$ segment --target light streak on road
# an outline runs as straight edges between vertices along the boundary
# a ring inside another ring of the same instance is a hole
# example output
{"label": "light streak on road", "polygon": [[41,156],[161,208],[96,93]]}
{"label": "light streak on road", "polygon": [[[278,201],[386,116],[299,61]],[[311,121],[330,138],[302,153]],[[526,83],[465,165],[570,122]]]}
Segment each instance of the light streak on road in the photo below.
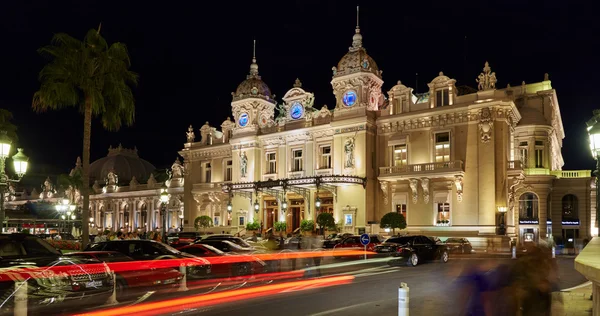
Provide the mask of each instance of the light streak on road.
{"label": "light streak on road", "polygon": [[235,290],[215,293],[190,296],[162,301],[145,303],[137,305],[120,307],[101,310],[77,315],[86,316],[118,316],[132,314],[136,313],[136,316],[147,315],[153,315],[169,313],[202,307],[221,304],[229,302],[260,297],[283,292],[291,289],[298,290],[346,284],[351,283],[354,278],[353,276],[335,276],[308,280],[288,282]]}

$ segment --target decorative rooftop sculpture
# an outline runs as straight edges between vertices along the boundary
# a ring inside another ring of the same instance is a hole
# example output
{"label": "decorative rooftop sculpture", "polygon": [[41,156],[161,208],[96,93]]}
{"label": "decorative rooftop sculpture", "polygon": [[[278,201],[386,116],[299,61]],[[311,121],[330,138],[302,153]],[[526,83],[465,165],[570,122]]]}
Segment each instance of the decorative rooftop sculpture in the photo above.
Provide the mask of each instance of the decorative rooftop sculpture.
{"label": "decorative rooftop sculpture", "polygon": [[491,67],[489,67],[489,63],[486,61],[484,66],[483,71],[478,77],[476,81],[478,84],[478,90],[482,91],[487,90],[495,89],[495,87],[497,80],[495,72],[491,72]]}

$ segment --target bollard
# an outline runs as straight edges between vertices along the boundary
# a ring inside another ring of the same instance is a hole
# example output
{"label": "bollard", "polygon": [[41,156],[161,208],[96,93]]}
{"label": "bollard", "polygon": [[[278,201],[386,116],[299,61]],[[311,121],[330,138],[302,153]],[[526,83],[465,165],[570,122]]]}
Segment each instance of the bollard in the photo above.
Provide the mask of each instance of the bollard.
{"label": "bollard", "polygon": [[512,246],[512,259],[516,259],[516,246]]}
{"label": "bollard", "polygon": [[113,272],[111,272],[112,277],[113,281],[113,290],[111,295],[107,300],[106,304],[109,305],[113,305],[118,304],[118,302],[116,296],[116,285],[117,287],[116,274]]}
{"label": "bollard", "polygon": [[552,258],[556,258],[556,250],[554,245],[552,248]]}
{"label": "bollard", "polygon": [[27,316],[28,312],[28,299],[27,297],[28,285],[26,281],[21,282],[17,281],[15,284],[14,308],[14,316]]}
{"label": "bollard", "polygon": [[186,275],[187,271],[186,266],[185,264],[181,264],[180,267],[180,273],[182,274],[182,278],[180,282],[180,285],[178,291],[188,291],[187,284],[187,279]]}
{"label": "bollard", "polygon": [[409,316],[409,290],[410,290],[406,283],[402,282],[399,288],[398,289],[398,316]]}

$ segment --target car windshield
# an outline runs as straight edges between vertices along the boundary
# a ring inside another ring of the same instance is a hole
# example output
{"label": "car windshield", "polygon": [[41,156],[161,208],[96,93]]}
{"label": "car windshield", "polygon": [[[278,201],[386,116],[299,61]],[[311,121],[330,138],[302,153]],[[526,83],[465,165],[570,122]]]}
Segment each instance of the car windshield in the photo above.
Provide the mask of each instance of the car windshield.
{"label": "car windshield", "polygon": [[449,238],[444,242],[449,243],[460,243],[461,241],[460,239],[456,238]]}
{"label": "car windshield", "polygon": [[222,251],[210,245],[206,244],[202,244],[202,248],[203,247],[211,252],[212,252],[219,255],[223,255],[226,254]]}
{"label": "car windshield", "polygon": [[0,257],[38,256],[51,256],[60,255],[60,252],[41,239],[33,236],[1,235],[0,238]]}
{"label": "car windshield", "polygon": [[180,251],[179,251],[172,247],[161,243],[155,242],[152,243],[153,247],[157,248],[163,251],[163,252],[167,252],[175,255],[180,254]]}
{"label": "car windshield", "polygon": [[407,244],[414,240],[414,236],[410,236],[412,237],[391,237],[384,241],[387,243]]}

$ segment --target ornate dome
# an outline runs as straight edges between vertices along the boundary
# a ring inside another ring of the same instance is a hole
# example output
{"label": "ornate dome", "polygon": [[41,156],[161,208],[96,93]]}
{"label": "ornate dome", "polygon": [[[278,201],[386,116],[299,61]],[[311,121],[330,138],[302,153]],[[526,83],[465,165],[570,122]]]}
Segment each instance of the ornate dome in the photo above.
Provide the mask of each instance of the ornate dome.
{"label": "ornate dome", "polygon": [[137,149],[127,149],[119,145],[119,147],[115,148],[110,147],[107,156],[99,159],[90,164],[90,182],[93,183],[97,180],[101,184],[103,184],[105,179],[110,171],[113,171],[118,177],[120,183],[128,184],[134,176],[141,183],[145,183],[156,168],[152,164],[138,156]]}
{"label": "ornate dome", "polygon": [[333,77],[336,77],[358,72],[370,72],[381,78],[381,73],[375,61],[367,54],[366,50],[362,45],[362,37],[359,26],[357,25],[353,38],[352,47],[349,48],[349,52],[344,55],[338,63],[337,67],[332,68],[334,72]]}
{"label": "ornate dome", "polygon": [[271,94],[271,90],[258,74],[258,67],[255,55],[255,50],[256,42],[254,42],[254,49],[252,61],[249,74],[243,82],[238,85],[236,92],[232,93],[233,101],[235,101],[247,98],[261,98],[269,101],[273,101],[274,96]]}
{"label": "ornate dome", "polygon": [[256,97],[263,98],[268,100],[272,100],[272,95],[270,89],[266,83],[261,80],[260,76],[253,76],[249,75],[246,80],[239,84],[233,96],[235,100],[242,99],[248,97]]}

